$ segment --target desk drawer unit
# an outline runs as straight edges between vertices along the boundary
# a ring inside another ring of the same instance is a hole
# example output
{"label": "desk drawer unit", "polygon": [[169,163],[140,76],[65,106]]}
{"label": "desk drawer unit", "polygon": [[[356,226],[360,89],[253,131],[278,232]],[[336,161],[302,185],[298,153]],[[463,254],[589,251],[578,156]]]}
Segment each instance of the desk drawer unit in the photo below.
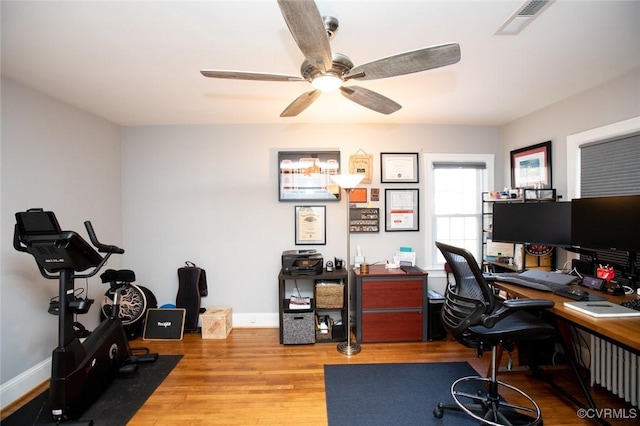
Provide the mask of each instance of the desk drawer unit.
{"label": "desk drawer unit", "polygon": [[361,342],[384,342],[417,341],[426,340],[426,277],[418,276],[411,276],[399,277],[362,277],[359,283],[358,310],[358,336]]}

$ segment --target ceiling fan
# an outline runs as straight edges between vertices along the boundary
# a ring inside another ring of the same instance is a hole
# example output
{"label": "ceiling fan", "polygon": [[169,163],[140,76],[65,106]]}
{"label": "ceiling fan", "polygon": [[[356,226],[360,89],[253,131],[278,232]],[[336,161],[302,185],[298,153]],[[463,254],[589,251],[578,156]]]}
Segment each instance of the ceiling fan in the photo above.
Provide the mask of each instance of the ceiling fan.
{"label": "ceiling fan", "polygon": [[200,71],[204,77],[261,81],[310,81],[315,89],[298,96],[281,114],[281,118],[297,116],[315,101],[323,91],[339,89],[346,98],[374,111],[384,114],[391,114],[400,109],[401,105],[383,95],[359,86],[346,86],[342,84],[352,79],[359,81],[378,79],[391,77],[424,71],[457,63],[460,59],[460,46],[456,43],[451,43],[423,48],[386,57],[356,67],[347,56],[339,53],[332,53],[329,43],[330,39],[338,29],[338,19],[331,17],[321,17],[319,10],[313,0],[278,0],[278,5],[294,39],[305,58],[301,66],[301,76],[256,72],[217,70],[205,69]]}

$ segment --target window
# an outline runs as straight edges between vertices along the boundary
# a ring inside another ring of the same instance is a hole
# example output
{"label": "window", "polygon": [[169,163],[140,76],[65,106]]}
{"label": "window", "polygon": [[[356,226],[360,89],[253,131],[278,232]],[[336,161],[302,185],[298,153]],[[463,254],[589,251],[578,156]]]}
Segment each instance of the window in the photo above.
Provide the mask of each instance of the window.
{"label": "window", "polygon": [[462,154],[427,154],[425,164],[427,168],[427,230],[427,263],[429,269],[442,269],[445,260],[435,246],[435,241],[440,241],[456,246],[463,247],[470,251],[479,262],[481,258],[482,236],[481,203],[481,193],[493,186],[493,155],[481,154],[472,155]]}

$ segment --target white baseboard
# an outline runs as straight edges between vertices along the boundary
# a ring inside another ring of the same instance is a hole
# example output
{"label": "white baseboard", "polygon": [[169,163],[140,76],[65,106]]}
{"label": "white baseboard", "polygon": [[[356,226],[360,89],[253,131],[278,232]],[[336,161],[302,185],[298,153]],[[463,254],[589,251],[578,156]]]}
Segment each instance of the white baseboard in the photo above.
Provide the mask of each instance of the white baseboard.
{"label": "white baseboard", "polygon": [[51,359],[48,358],[19,375],[0,385],[0,406],[4,409],[9,405],[22,397],[49,379],[51,375]]}
{"label": "white baseboard", "polygon": [[278,313],[258,313],[260,314],[252,313],[232,313],[233,327],[245,328],[249,327],[262,328],[275,328],[279,327],[279,320]]}

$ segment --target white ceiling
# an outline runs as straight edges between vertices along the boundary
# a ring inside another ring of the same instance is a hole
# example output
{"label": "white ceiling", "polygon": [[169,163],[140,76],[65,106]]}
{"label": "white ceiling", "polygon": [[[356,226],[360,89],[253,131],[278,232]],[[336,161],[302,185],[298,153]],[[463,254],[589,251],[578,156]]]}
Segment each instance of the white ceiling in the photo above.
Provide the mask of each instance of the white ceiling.
{"label": "white ceiling", "polygon": [[557,0],[517,36],[493,35],[525,0],[471,1],[325,0],[317,1],[321,14],[336,16],[341,26],[331,44],[333,51],[348,55],[356,66],[379,58],[417,48],[458,41],[463,57],[457,65],[400,77],[354,83],[388,96],[404,107],[389,117],[370,111],[334,93],[325,94],[296,118],[279,118],[280,112],[295,98],[312,87],[306,82],[265,82],[207,79],[198,70],[209,68],[299,75],[299,68],[303,58],[289,32],[275,0],[151,1],[2,1],[2,73],[37,90],[122,125],[196,124],[201,123],[418,123],[500,125],[622,75],[640,67],[640,1],[595,1]]}

